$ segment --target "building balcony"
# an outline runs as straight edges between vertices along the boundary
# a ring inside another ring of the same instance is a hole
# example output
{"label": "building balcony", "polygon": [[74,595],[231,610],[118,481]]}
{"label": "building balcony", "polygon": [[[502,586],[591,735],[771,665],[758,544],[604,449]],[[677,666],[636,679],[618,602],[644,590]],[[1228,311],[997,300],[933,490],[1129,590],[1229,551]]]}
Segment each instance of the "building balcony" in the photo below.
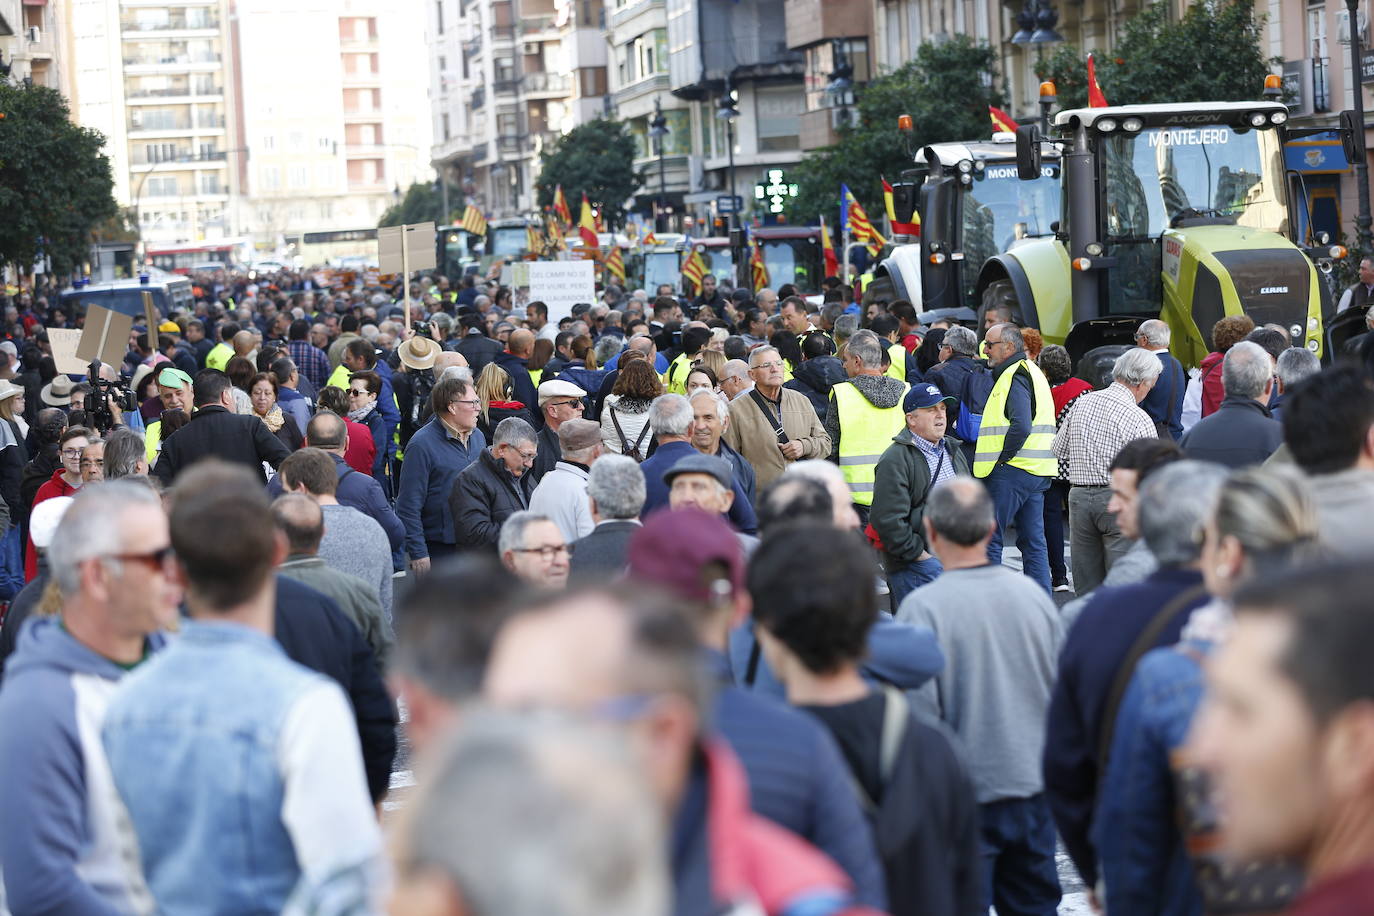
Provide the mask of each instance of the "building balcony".
{"label": "building balcony", "polygon": [[202,103],[219,102],[223,100],[223,88],[218,86],[206,87],[179,87],[167,89],[141,90],[126,90],[125,95],[126,102],[131,105],[148,104],[163,104],[170,100],[179,103]]}
{"label": "building balcony", "polygon": [[379,178],[370,180],[362,179],[355,181],[351,179],[348,183],[348,188],[349,192],[365,193],[388,193],[392,190],[384,178]]}
{"label": "building balcony", "polygon": [[538,131],[532,131],[528,134],[531,144],[531,148],[537,148],[543,150],[547,150],[557,143],[562,136],[561,132],[548,130],[542,130]]}
{"label": "building balcony", "polygon": [[647,95],[651,96],[660,93],[667,93],[670,88],[669,76],[665,73],[644,78],[617,88],[612,94],[613,103],[618,106]]}
{"label": "building balcony", "polygon": [[565,74],[542,71],[540,72],[527,72],[521,78],[520,83],[523,93],[528,97],[560,97],[568,95],[571,91],[572,83],[570,77]]}
{"label": "building balcony", "polygon": [[520,87],[520,79],[506,79],[504,80],[494,80],[492,84],[492,93],[494,97],[516,95]]}
{"label": "building balcony", "polygon": [[486,98],[485,91],[485,87],[479,86],[472,92],[470,104],[472,109],[481,109],[485,104]]}
{"label": "building balcony", "polygon": [[347,144],[344,149],[346,157],[355,158],[364,158],[375,159],[384,156],[387,148],[384,144]]}
{"label": "building balcony", "polygon": [[123,58],[123,62],[126,74],[161,73],[216,70],[220,68],[222,59],[220,54],[183,55],[162,56],[144,55]]}
{"label": "building balcony", "polygon": [[342,78],[342,85],[346,88],[373,88],[380,87],[382,83],[381,74],[377,72],[370,72],[366,73],[345,73]]}
{"label": "building balcony", "polygon": [[515,25],[495,25],[490,28],[489,33],[492,43],[510,43],[514,41],[516,37],[517,29]]}
{"label": "building balcony", "polygon": [[540,16],[522,16],[519,25],[519,32],[524,40],[535,40],[535,36],[546,35],[550,38],[557,37],[556,17],[552,15],[544,15]]}
{"label": "building balcony", "polygon": [[198,10],[199,15],[180,15],[165,17],[154,17],[122,16],[120,22],[121,32],[164,33],[174,31],[184,31],[217,30],[220,26],[220,18],[209,10]]}
{"label": "building balcony", "polygon": [[606,4],[606,12],[607,24],[609,28],[615,28],[628,20],[645,12],[657,8],[662,9],[665,5],[664,0],[626,0],[616,3],[612,0]]}
{"label": "building balcony", "polygon": [[379,50],[380,46],[379,38],[373,37],[369,37],[359,38],[351,36],[346,38],[340,38],[339,44],[341,52],[358,52]]}
{"label": "building balcony", "polygon": [[365,109],[345,109],[344,114],[344,119],[345,123],[381,123],[383,119],[383,113],[381,108],[367,108]]}
{"label": "building balcony", "polygon": [[131,158],[129,167],[131,172],[166,172],[204,170],[219,170],[228,168],[228,160],[226,154],[219,152],[200,157],[189,154],[171,159],[150,158],[144,153],[137,153]]}
{"label": "building balcony", "polygon": [[526,137],[524,135],[506,134],[498,135],[495,142],[498,154],[502,157],[523,155]]}

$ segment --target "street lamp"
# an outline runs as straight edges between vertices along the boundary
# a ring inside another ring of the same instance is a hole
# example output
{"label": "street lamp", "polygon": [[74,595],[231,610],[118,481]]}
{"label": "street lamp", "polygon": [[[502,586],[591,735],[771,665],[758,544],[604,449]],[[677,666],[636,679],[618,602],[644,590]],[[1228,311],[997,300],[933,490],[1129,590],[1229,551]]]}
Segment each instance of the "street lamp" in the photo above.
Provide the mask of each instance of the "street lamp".
{"label": "street lamp", "polygon": [[729,192],[731,201],[729,225],[732,229],[736,223],[737,210],[736,183],[734,153],[733,123],[740,116],[735,104],[735,94],[727,81],[724,95],[721,96],[716,113],[716,118],[725,122],[727,135]]}
{"label": "street lamp", "polygon": [[1360,36],[1358,22],[1358,0],[1346,0],[1350,39],[1349,48],[1351,67],[1352,93],[1354,116],[1351,126],[1356,150],[1358,154],[1351,164],[1354,168],[1357,185],[1358,211],[1356,219],[1357,243],[1359,254],[1363,256],[1371,253],[1371,227],[1370,192],[1365,133],[1365,115],[1361,74]]}
{"label": "street lamp", "polygon": [[1022,45],[1042,45],[1061,42],[1065,39],[1054,29],[1059,15],[1050,5],[1049,0],[1025,0],[1022,11],[1016,15],[1018,30],[1010,39],[1013,44]]}
{"label": "street lamp", "polygon": [[654,115],[649,124],[649,133],[658,159],[660,183],[655,223],[655,232],[666,232],[665,214],[666,180],[665,176],[664,149],[666,135],[670,132],[661,108],[661,101],[655,97],[654,106]]}

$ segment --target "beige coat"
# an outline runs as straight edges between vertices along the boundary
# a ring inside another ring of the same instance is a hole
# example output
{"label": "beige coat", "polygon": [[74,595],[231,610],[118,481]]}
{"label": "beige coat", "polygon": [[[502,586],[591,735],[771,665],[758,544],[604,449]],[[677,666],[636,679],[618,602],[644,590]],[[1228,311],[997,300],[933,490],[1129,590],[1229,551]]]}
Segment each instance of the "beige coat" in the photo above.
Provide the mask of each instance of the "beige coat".
{"label": "beige coat", "polygon": [[[756,473],[756,492],[783,474],[788,463],[779,448],[778,441],[772,426],[748,392],[730,402],[730,420],[722,439],[752,464]],[[832,451],[832,444],[814,408],[805,395],[784,387],[781,391],[781,409],[783,430],[791,441],[801,442],[804,459],[826,459]]]}

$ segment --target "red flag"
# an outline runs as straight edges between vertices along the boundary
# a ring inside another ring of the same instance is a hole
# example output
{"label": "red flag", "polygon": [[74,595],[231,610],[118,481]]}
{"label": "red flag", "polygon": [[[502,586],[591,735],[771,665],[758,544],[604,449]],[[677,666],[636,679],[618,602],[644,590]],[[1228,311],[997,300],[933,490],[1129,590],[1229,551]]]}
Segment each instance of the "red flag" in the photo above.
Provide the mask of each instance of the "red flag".
{"label": "red flag", "polygon": [[591,205],[583,192],[579,225],[579,233],[583,242],[588,248],[599,248],[599,241]]}
{"label": "red flag", "polygon": [[605,267],[608,273],[613,276],[622,284],[625,282],[625,270],[623,256],[618,245],[613,245],[612,249],[605,262]]}
{"label": "red flag", "polygon": [[913,218],[917,222],[898,221],[895,211],[894,187],[886,181],[885,177],[880,176],[883,183],[885,208],[892,230],[895,234],[914,235],[919,235],[919,217],[913,213]]}
{"label": "red flag", "polygon": [[840,263],[832,244],[825,222],[821,218],[820,223],[820,230],[824,259],[825,276],[838,276],[840,272]]}
{"label": "red flag", "polygon": [[1087,61],[1088,93],[1089,107],[1109,107],[1109,104],[1097,80],[1095,67],[1094,54],[1088,54]]}
{"label": "red flag", "polygon": [[560,183],[556,188],[553,204],[554,212],[560,220],[563,226],[568,227],[572,225],[573,221],[569,206]]}
{"label": "red flag", "polygon": [[769,276],[760,246],[756,240],[753,245],[750,258],[751,276],[755,292],[768,286]]}
{"label": "red flag", "polygon": [[988,110],[992,126],[992,130],[994,134],[1001,132],[1010,133],[1016,133],[1017,127],[1015,120],[1002,110],[992,105],[988,105]]}

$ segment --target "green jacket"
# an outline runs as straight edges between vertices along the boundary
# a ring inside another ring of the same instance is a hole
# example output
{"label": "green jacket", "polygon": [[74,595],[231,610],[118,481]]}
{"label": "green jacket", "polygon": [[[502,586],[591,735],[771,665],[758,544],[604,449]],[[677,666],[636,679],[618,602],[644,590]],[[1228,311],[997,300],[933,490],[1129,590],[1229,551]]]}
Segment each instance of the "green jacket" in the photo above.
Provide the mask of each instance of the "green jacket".
{"label": "green jacket", "polygon": [[[876,467],[873,500],[870,516],[870,522],[882,541],[885,555],[889,564],[905,565],[915,561],[927,548],[923,523],[926,498],[930,487],[931,472],[924,455],[912,440],[910,431],[904,429],[885,450]],[[970,475],[970,469],[960,447],[960,440],[948,435],[942,440],[955,474]]]}

